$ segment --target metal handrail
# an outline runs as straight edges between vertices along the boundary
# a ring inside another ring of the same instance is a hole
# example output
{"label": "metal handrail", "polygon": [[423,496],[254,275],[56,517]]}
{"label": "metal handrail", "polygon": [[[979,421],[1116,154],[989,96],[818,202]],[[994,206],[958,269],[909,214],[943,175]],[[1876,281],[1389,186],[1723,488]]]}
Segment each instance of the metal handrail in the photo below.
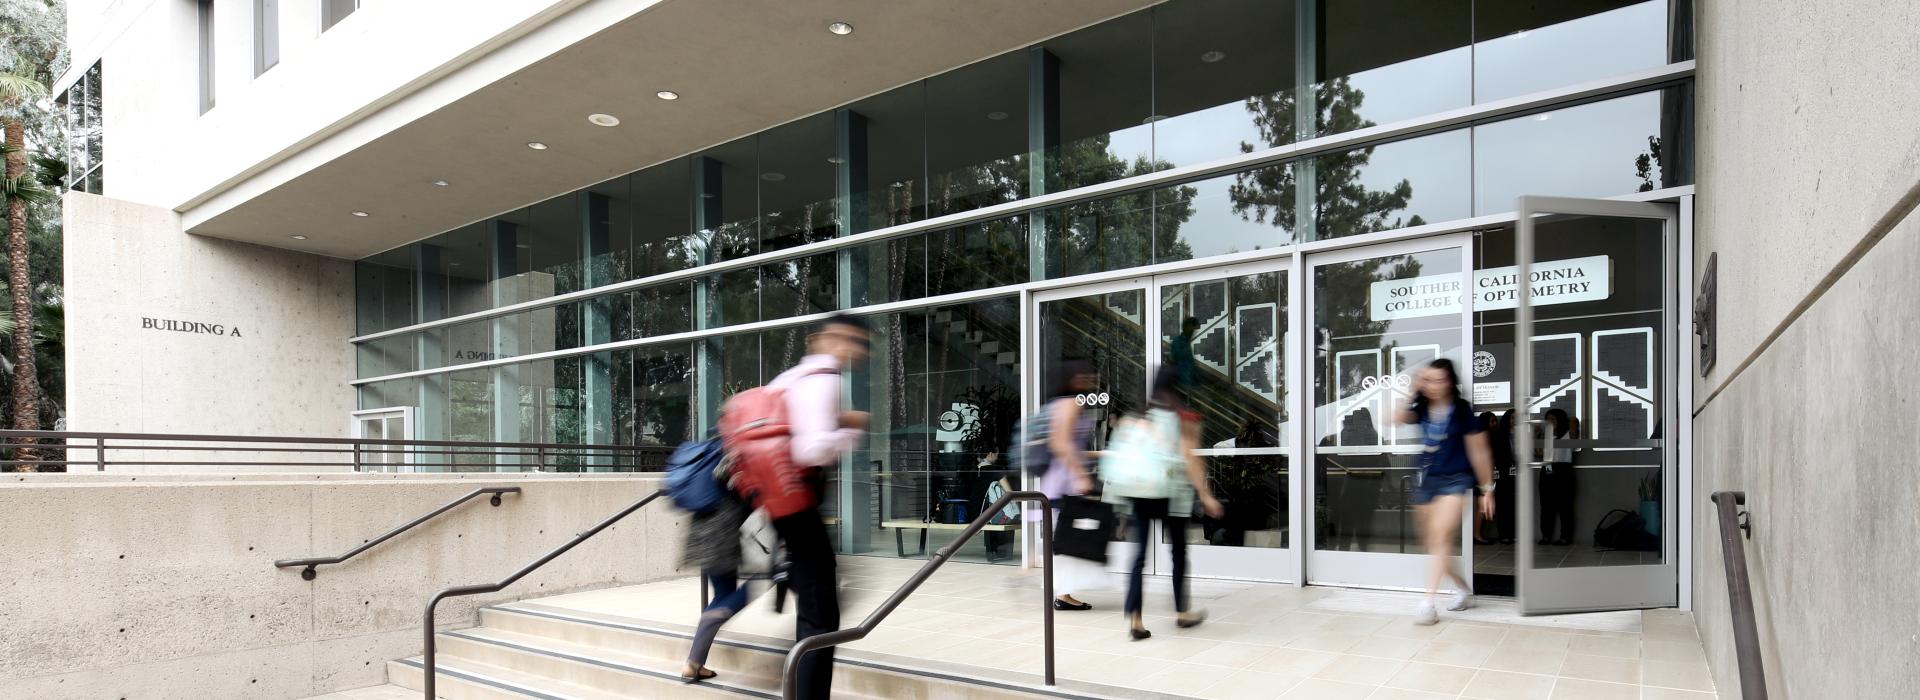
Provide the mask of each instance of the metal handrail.
{"label": "metal handrail", "polygon": [[[672,449],[664,446],[638,445],[320,437],[94,432],[88,431],[0,430],[0,439],[6,446],[33,452],[0,461],[0,467],[54,467],[105,470],[109,463],[121,466],[244,467],[248,466],[350,468],[397,466],[368,458],[399,455],[412,460],[434,458],[433,466],[509,468],[544,471],[556,467],[588,466],[625,471],[644,471],[657,466]],[[263,461],[252,453],[288,455],[287,460]],[[211,458],[222,453],[239,456],[227,459]],[[114,450],[129,459],[110,459]],[[210,459],[179,459],[207,455]]]}
{"label": "metal handrail", "polygon": [[575,536],[565,543],[534,560],[500,581],[489,584],[476,584],[450,587],[437,592],[427,604],[424,619],[423,687],[425,700],[435,700],[436,656],[434,615],[437,605],[445,598],[498,592],[624,518],[666,494],[664,490],[657,490]]}
{"label": "metal handrail", "polygon": [[275,567],[284,568],[304,566],[301,576],[303,580],[311,581],[317,577],[316,566],[341,563],[404,532],[424,523],[480,495],[491,494],[490,505],[497,507],[502,503],[501,494],[521,494],[521,487],[482,487],[469,492],[437,508],[362,544],[340,555],[328,557],[313,557],[277,560],[273,563]]}
{"label": "metal handrail", "polygon": [[1712,494],[1710,498],[1717,508],[1736,655],[1739,669],[1742,697],[1748,700],[1765,700],[1767,695],[1763,658],[1760,649],[1744,540],[1750,539],[1752,533],[1747,511],[1741,509],[1747,501],[1743,491],[1721,491]]}
{"label": "metal handrail", "polygon": [[1006,494],[985,509],[955,539],[936,551],[933,557],[859,624],[853,627],[813,636],[797,641],[790,649],[783,664],[781,687],[783,699],[793,700],[797,698],[796,663],[805,654],[825,648],[863,639],[869,634],[962,546],[985,526],[989,518],[1016,501],[1037,501],[1042,509],[1041,527],[1043,544],[1043,612],[1044,676],[1046,685],[1055,685],[1055,662],[1053,609],[1053,512],[1049,497],[1037,491],[1021,491]]}

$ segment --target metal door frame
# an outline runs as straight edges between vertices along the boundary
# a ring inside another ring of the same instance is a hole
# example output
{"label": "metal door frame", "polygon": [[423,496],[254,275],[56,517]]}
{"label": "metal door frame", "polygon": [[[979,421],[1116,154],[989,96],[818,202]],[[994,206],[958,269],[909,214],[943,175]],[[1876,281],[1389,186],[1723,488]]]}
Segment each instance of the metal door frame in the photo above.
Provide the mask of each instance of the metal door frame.
{"label": "metal door frame", "polygon": [[[1300,520],[1294,541],[1299,557],[1302,584],[1411,590],[1425,590],[1428,573],[1423,554],[1322,551],[1317,549],[1318,520],[1314,512],[1318,471],[1310,429],[1317,433],[1317,410],[1312,391],[1297,391],[1295,444],[1298,502],[1296,508]],[[1317,319],[1307,318],[1316,307],[1314,285],[1307,279],[1322,265],[1457,248],[1462,278],[1470,291],[1474,273],[1474,232],[1461,232],[1306,254],[1300,271],[1297,289],[1302,328],[1317,335]],[[1463,513],[1456,567],[1471,582],[1473,557],[1471,525],[1473,510],[1470,506]],[[1463,291],[1459,326],[1463,362],[1473,352],[1474,294]],[[1295,343],[1299,368],[1315,367],[1315,342],[1303,338]],[[1460,372],[1463,394],[1472,396],[1472,372]]]}
{"label": "metal door frame", "polygon": [[[384,418],[389,414],[398,413],[401,419],[404,436],[383,435],[383,439],[398,439],[411,440],[415,439],[415,406],[398,406],[394,407],[350,411],[350,435],[355,438],[366,438],[363,429],[364,421],[371,418]],[[406,472],[418,471],[419,466],[411,454],[401,454],[398,461],[388,464],[383,462],[382,466],[397,467],[397,471]],[[367,465],[366,461],[362,457],[361,469]]]}
{"label": "metal door frame", "polygon": [[[1680,374],[1674,318],[1663,318],[1661,352],[1662,482],[1661,531],[1663,562],[1655,565],[1602,566],[1535,569],[1533,537],[1517,538],[1516,591],[1522,614],[1537,614],[1668,607],[1679,605],[1679,563],[1684,554],[1679,543],[1680,484],[1681,470],[1677,438],[1683,434],[1683,407],[1677,404],[1676,384],[1692,382],[1692,376]],[[1651,219],[1664,221],[1662,240],[1662,306],[1665,313],[1676,313],[1684,307],[1677,289],[1677,248],[1681,233],[1679,208],[1673,204],[1543,196],[1518,197],[1515,243],[1516,276],[1523,280],[1531,280],[1536,219],[1544,214],[1610,218]],[[1530,391],[1525,384],[1532,375],[1531,339],[1534,335],[1531,284],[1520,284],[1515,317],[1514,376],[1518,386],[1515,403],[1528,425]],[[1532,468],[1521,468],[1516,483],[1516,526],[1520,533],[1537,533],[1537,492]],[[1531,465],[1534,443],[1530,429],[1513,430],[1515,464]]]}

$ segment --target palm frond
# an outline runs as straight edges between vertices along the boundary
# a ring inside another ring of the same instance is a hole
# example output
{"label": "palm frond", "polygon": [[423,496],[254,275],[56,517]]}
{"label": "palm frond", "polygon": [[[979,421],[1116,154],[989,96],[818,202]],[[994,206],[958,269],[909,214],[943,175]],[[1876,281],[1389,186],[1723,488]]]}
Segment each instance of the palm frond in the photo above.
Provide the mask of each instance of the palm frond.
{"label": "palm frond", "polygon": [[46,94],[47,88],[32,77],[15,73],[8,73],[0,72],[0,101],[21,101]]}

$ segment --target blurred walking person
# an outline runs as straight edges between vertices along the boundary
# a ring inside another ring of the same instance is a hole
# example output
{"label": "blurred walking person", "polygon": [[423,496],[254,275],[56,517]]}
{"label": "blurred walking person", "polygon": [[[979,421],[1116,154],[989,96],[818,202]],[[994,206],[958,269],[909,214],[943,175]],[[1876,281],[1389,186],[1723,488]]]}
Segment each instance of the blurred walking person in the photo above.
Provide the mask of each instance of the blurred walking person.
{"label": "blurred walking person", "polygon": [[[841,374],[866,360],[872,340],[865,323],[851,316],[835,315],[819,323],[807,338],[807,355],[766,386],[738,394],[726,404],[720,428],[739,467],[736,480],[755,506],[765,511],[786,547],[788,586],[797,607],[795,641],[839,629],[840,616],[835,555],[818,507],[825,487],[825,468],[833,466],[864,437],[870,420],[867,412],[844,410]],[[796,685],[802,698],[824,700],[831,695],[834,650],[829,648],[807,653],[795,664]]]}
{"label": "blurred walking person", "polygon": [[[1065,498],[1083,496],[1092,492],[1094,483],[1088,460],[1098,455],[1088,451],[1096,422],[1076,398],[1090,395],[1098,387],[1099,375],[1093,364],[1085,359],[1071,358],[1062,361],[1056,372],[1059,381],[1043,410],[1047,431],[1045,438],[1047,465],[1036,481],[1035,488],[1049,498],[1055,513],[1060,513]],[[1065,611],[1083,611],[1092,609],[1092,605],[1076,598],[1073,594],[1098,585],[1106,576],[1104,565],[1073,557],[1056,555],[1054,559],[1055,571],[1055,609]],[[1039,508],[1026,509],[1030,521],[1042,516]]]}
{"label": "blurred walking person", "polygon": [[1471,404],[1460,395],[1460,381],[1452,361],[1439,357],[1418,370],[1412,403],[1395,411],[1399,423],[1420,426],[1422,434],[1421,479],[1413,495],[1431,568],[1427,594],[1416,607],[1415,622],[1426,626],[1439,621],[1433,600],[1443,579],[1451,579],[1457,586],[1448,610],[1466,610],[1471,604],[1471,584],[1451,565],[1465,509],[1478,481],[1480,513],[1485,516],[1493,516],[1495,486],[1490,442],[1472,411]]}
{"label": "blurred walking person", "polygon": [[681,676],[684,682],[693,683],[713,678],[718,675],[704,666],[720,627],[749,604],[750,596],[746,583],[740,580],[739,571],[742,564],[741,529],[750,514],[750,508],[729,490],[722,497],[720,503],[708,512],[693,514],[683,555],[682,567],[696,567],[711,587],[712,598],[700,617]]}
{"label": "blurred walking person", "polygon": [[1210,490],[1204,459],[1195,454],[1200,433],[1199,415],[1187,408],[1178,368],[1162,367],[1155,375],[1146,415],[1131,418],[1117,433],[1101,464],[1105,499],[1131,508],[1134,539],[1139,545],[1130,572],[1124,611],[1133,641],[1148,639],[1152,633],[1144,627],[1143,574],[1146,559],[1154,549],[1149,522],[1159,521],[1168,535],[1173,562],[1172,583],[1178,628],[1197,626],[1206,619],[1204,611],[1189,610],[1187,553],[1188,525],[1196,495],[1207,517],[1219,519],[1225,511]]}

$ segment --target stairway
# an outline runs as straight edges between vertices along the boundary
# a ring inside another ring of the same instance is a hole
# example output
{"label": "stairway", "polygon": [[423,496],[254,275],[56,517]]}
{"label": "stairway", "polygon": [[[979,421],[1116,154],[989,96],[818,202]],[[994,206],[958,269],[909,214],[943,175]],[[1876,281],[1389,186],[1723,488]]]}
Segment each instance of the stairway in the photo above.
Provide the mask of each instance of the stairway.
{"label": "stairway", "polygon": [[[437,637],[438,695],[451,700],[484,699],[598,700],[618,698],[778,698],[780,673],[787,647],[780,640],[750,641],[724,634],[711,651],[708,666],[720,676],[699,684],[684,684],[678,675],[692,634],[679,625],[645,623],[516,604],[481,609],[479,627],[442,632]],[[1081,683],[1078,692],[995,678],[992,669],[973,669],[982,675],[879,661],[842,651],[836,665],[835,698],[979,698],[986,700],[1041,697],[1064,698],[1107,698],[1116,696]],[[420,697],[423,675],[420,657],[388,662],[389,686],[380,689],[393,697]]]}

